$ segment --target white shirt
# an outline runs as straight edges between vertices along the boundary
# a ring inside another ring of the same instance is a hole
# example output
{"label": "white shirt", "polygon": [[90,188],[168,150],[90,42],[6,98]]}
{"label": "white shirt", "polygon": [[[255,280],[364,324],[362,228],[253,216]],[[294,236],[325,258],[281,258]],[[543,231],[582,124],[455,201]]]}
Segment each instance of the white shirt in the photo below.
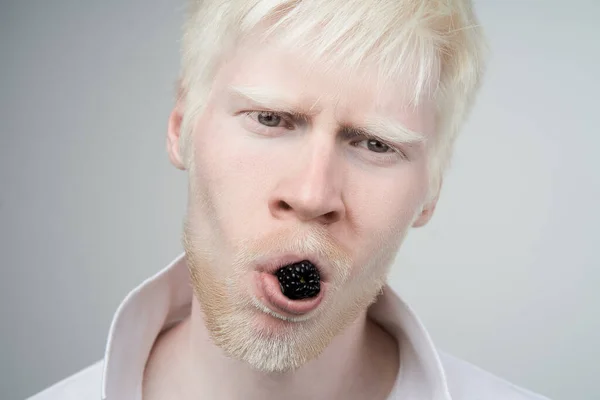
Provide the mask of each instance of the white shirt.
{"label": "white shirt", "polygon": [[[158,335],[189,315],[193,296],[184,253],[163,270],[149,278],[128,294],[115,313],[110,329],[104,358],[88,367],[33,396],[29,400],[89,400],[93,399],[114,400],[142,400],[141,392],[144,369],[151,350]],[[400,368],[393,388],[387,400],[549,400],[544,397],[531,393],[466,362],[436,350],[427,332],[413,311],[394,292],[390,287],[386,286],[383,293],[368,311],[368,315],[398,341],[400,352]]]}

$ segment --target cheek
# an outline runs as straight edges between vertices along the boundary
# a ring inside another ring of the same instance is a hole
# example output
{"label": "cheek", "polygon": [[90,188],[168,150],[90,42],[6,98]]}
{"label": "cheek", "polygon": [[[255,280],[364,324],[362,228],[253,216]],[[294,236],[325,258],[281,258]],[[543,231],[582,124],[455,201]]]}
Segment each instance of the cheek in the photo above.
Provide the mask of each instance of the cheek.
{"label": "cheek", "polygon": [[360,231],[375,236],[388,236],[397,231],[402,231],[410,225],[415,214],[426,197],[427,189],[426,169],[419,163],[403,165],[398,170],[388,174],[372,172],[363,173],[354,171],[349,181],[349,201],[352,212]]}
{"label": "cheek", "polygon": [[[190,207],[195,208],[202,217],[212,219],[217,229],[224,233],[223,239],[235,241],[248,235],[247,229],[251,229],[253,220],[264,219],[267,208],[267,198],[269,183],[269,171],[273,171],[273,160],[265,155],[247,136],[239,132],[240,127],[234,123],[222,123],[205,123],[202,131],[198,130],[194,138],[193,145],[195,145],[193,183],[196,195],[190,201]],[[243,219],[243,224],[235,223]]]}
{"label": "cheek", "polygon": [[356,228],[355,244],[353,248],[360,249],[360,254],[355,255],[359,265],[363,265],[366,270],[356,274],[382,274],[391,262],[411,225],[415,215],[419,210],[427,192],[426,169],[417,163],[402,168],[390,175],[367,173],[362,174],[355,172],[349,182],[348,211],[353,224]]}

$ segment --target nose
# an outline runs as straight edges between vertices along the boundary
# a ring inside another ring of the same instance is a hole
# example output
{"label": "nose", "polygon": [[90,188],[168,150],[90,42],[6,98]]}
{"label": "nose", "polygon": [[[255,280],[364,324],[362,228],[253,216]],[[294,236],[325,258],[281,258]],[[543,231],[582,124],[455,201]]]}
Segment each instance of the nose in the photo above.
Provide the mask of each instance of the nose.
{"label": "nose", "polygon": [[272,215],[278,219],[294,218],[304,222],[314,221],[327,225],[337,222],[345,217],[345,206],[341,188],[343,186],[341,170],[334,148],[322,144],[306,152],[307,155],[296,154],[296,160],[290,160],[289,166],[282,166],[282,178],[269,199],[269,208]]}

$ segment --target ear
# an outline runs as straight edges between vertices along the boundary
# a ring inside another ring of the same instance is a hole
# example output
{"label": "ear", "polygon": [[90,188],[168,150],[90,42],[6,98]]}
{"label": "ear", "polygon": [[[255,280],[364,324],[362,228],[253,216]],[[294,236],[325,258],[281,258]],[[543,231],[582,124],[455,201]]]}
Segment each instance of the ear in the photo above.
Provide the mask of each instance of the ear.
{"label": "ear", "polygon": [[442,185],[441,181],[436,194],[427,204],[424,205],[422,210],[413,223],[411,227],[416,228],[421,227],[427,224],[433,215],[439,198],[441,186]]}
{"label": "ear", "polygon": [[181,133],[181,125],[184,113],[184,102],[182,93],[180,90],[177,101],[169,117],[168,124],[168,128],[166,144],[167,152],[172,165],[181,170],[185,170],[185,166],[182,159],[180,151]]}

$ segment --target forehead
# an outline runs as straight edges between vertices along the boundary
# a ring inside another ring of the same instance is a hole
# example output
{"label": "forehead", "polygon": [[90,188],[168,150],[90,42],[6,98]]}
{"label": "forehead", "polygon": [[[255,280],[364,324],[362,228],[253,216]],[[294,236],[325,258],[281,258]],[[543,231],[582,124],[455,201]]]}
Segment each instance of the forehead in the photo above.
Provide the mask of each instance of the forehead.
{"label": "forehead", "polygon": [[309,64],[291,50],[282,48],[275,43],[271,42],[258,45],[246,43],[238,48],[227,60],[219,71],[215,80],[220,92],[226,92],[227,87],[251,87],[282,98],[287,104],[296,104],[304,110],[320,110],[327,109],[333,111],[338,119],[345,120],[369,116],[396,117],[410,129],[427,134],[433,131],[433,103],[425,100],[419,104],[415,105],[407,88],[411,86],[407,81],[408,77],[386,82],[382,81],[378,76],[375,68],[345,68],[341,66],[333,66],[318,62]]}

